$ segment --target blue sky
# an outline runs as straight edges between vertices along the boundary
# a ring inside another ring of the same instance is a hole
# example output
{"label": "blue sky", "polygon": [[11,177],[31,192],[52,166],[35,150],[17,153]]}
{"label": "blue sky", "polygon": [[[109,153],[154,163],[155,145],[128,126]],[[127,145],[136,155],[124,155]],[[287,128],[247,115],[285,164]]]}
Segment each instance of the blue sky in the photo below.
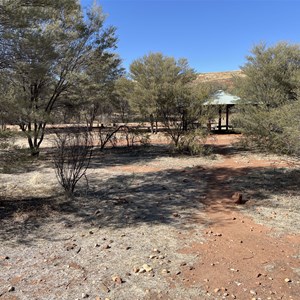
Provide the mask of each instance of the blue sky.
{"label": "blue sky", "polygon": [[[123,65],[127,68],[133,60],[151,52],[161,52],[165,55],[172,56],[176,58],[185,57],[197,72],[211,72],[231,70],[236,70],[245,63],[245,56],[249,54],[252,47],[256,44],[263,42],[270,46],[280,41],[286,41],[292,43],[299,43],[300,35],[300,0],[222,0],[117,0],[101,0],[97,3],[102,6],[104,13],[108,15],[106,24],[117,27],[118,45],[117,52],[123,60]],[[81,0],[82,7],[88,7],[94,0]]]}

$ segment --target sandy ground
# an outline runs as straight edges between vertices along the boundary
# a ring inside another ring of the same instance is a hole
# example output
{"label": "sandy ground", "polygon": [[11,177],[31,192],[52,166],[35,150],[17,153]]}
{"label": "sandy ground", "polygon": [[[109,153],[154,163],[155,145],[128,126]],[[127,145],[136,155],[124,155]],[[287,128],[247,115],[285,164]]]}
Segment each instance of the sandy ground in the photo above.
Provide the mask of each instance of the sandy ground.
{"label": "sandy ground", "polygon": [[[121,148],[96,154],[88,172],[88,187],[83,180],[74,200],[66,202],[57,183],[52,165],[46,158],[29,168],[14,169],[0,174],[0,299],[170,299],[300,299],[300,210],[299,191],[300,181],[299,162],[286,157],[268,156],[243,151],[232,145],[239,137],[232,135],[220,135],[210,139],[215,154],[211,158],[171,156],[165,145],[159,145],[162,140],[155,139],[157,145],[145,148],[137,148],[131,151]],[[247,203],[238,206],[232,197],[237,191]]]}

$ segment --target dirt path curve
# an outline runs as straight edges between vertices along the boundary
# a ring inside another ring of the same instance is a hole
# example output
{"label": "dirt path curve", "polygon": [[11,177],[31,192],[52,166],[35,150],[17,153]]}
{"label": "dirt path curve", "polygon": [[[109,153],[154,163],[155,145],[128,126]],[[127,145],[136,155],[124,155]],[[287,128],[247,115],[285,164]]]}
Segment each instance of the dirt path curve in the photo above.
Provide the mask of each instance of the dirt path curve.
{"label": "dirt path curve", "polygon": [[[257,224],[240,212],[232,197],[235,191],[230,189],[226,182],[231,175],[229,170],[235,170],[235,174],[242,176],[249,164],[256,167],[267,167],[274,166],[274,162],[253,159],[243,162],[235,160],[235,156],[226,156],[226,144],[224,144],[223,160],[207,173],[208,185],[206,198],[202,200],[206,205],[206,215],[205,220],[198,220],[209,224],[205,232],[207,239],[205,243],[195,244],[181,252],[199,255],[199,262],[192,268],[187,268],[183,273],[182,281],[188,286],[201,286],[207,292],[207,299],[240,299],[244,300],[251,299],[300,299],[300,263],[299,259],[300,249],[300,235],[284,235],[279,238],[271,235],[274,230]],[[277,162],[277,165],[281,165],[285,162]]]}

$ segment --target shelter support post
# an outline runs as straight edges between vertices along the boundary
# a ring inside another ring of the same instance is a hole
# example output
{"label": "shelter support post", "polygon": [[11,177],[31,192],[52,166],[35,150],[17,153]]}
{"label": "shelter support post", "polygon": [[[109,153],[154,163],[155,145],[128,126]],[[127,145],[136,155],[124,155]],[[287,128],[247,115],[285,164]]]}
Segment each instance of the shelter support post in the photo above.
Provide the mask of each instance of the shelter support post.
{"label": "shelter support post", "polygon": [[228,131],[229,127],[229,105],[226,105],[226,131]]}
{"label": "shelter support post", "polygon": [[221,131],[222,121],[222,108],[223,107],[219,106],[219,119],[218,126],[218,130]]}

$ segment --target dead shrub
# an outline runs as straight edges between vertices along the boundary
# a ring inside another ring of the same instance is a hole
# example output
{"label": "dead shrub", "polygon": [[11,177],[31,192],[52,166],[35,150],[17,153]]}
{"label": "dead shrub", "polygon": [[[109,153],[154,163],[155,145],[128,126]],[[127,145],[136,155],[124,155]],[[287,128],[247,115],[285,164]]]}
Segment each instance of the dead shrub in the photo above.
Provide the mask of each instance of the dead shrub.
{"label": "dead shrub", "polygon": [[89,166],[92,155],[93,147],[93,140],[91,134],[87,130],[82,132],[56,134],[54,141],[55,152],[53,157],[53,161],[55,168],[55,170],[58,181],[63,188],[67,197],[72,197],[74,193],[75,188],[79,180],[84,176],[88,184],[86,173]]}

